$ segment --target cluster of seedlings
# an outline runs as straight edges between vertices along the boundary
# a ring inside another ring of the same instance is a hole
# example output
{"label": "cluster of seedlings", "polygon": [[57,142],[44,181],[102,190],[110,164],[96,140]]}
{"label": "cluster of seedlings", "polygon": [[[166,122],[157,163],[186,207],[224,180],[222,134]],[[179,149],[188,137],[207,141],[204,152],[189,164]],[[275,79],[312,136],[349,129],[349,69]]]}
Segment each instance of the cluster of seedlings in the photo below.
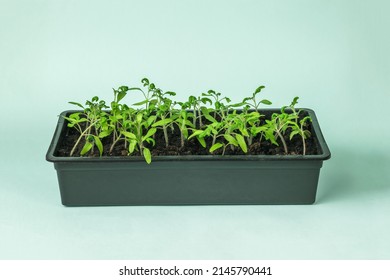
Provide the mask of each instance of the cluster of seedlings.
{"label": "cluster of seedlings", "polygon": [[[211,154],[223,155],[229,150],[234,151],[238,149],[244,153],[248,153],[248,147],[257,142],[260,146],[265,140],[274,145],[283,147],[283,154],[289,154],[288,146],[286,142],[294,137],[300,137],[302,141],[302,155],[306,154],[306,139],[311,136],[307,126],[312,120],[295,107],[298,97],[294,98],[290,105],[282,107],[280,111],[267,118],[262,113],[259,106],[272,104],[268,99],[258,99],[264,86],[258,87],[250,97],[244,98],[241,102],[232,104],[230,99],[221,95],[221,93],[211,90],[198,96],[190,96],[186,102],[178,102],[172,99],[177,94],[169,90],[165,92],[145,78],[141,80],[144,88],[122,86],[114,90],[114,100],[109,104],[95,96],[83,105],[76,102],[68,102],[81,108],[82,111],[73,113],[65,117],[68,127],[77,130],[77,138],[70,152],[70,156],[85,156],[97,149],[100,155],[111,154],[116,145],[123,144],[129,156],[136,153],[144,157],[147,164],[153,160],[151,151],[156,145],[155,133],[162,133],[165,146],[169,148],[173,135],[179,135],[181,148],[193,139]],[[139,92],[143,99],[130,107],[121,101],[131,91]],[[106,149],[102,142],[108,138],[110,144]]]}

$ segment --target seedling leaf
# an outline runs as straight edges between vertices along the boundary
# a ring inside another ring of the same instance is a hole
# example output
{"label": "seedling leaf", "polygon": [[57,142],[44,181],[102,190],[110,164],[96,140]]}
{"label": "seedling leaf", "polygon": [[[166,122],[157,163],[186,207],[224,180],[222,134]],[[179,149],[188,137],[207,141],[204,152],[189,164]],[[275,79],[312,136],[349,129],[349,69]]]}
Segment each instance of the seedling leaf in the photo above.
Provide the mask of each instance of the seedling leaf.
{"label": "seedling leaf", "polygon": [[236,134],[236,138],[238,143],[240,147],[244,153],[247,153],[247,146],[245,140],[243,136],[239,134]]}
{"label": "seedling leaf", "polygon": [[127,92],[126,91],[123,91],[119,92],[119,93],[117,97],[117,102],[118,102],[124,98],[126,96]]}
{"label": "seedling leaf", "polygon": [[127,138],[132,139],[136,139],[136,135],[130,132],[126,131],[121,131],[121,135],[122,134]]}
{"label": "seedling leaf", "polygon": [[266,87],[264,86],[260,86],[255,90],[254,94],[256,94],[260,92],[262,92],[260,91]]}
{"label": "seedling leaf", "polygon": [[94,137],[94,140],[95,144],[97,147],[99,151],[100,156],[102,156],[103,150],[103,145],[101,141],[98,136],[94,136],[96,135],[92,136]]}
{"label": "seedling leaf", "polygon": [[272,103],[272,102],[266,99],[264,99],[259,102],[266,105],[271,105]]}
{"label": "seedling leaf", "polygon": [[151,158],[151,154],[149,149],[148,148],[144,148],[143,150],[143,154],[145,159],[148,164],[150,164],[152,159]]}
{"label": "seedling leaf", "polygon": [[156,116],[154,115],[153,115],[149,117],[147,121],[148,126],[149,126],[156,120]]}
{"label": "seedling leaf", "polygon": [[79,103],[75,102],[67,102],[70,104],[75,105],[83,109],[84,109],[84,106]]}
{"label": "seedling leaf", "polygon": [[202,146],[204,148],[206,148],[206,143],[204,138],[199,136],[197,136],[197,138],[199,142]]}
{"label": "seedling leaf", "polygon": [[149,102],[148,100],[143,100],[143,101],[132,104],[135,106],[140,106],[145,104]]}
{"label": "seedling leaf", "polygon": [[129,152],[130,154],[134,152],[137,142],[138,141],[132,140],[131,139],[129,146]]}
{"label": "seedling leaf", "polygon": [[137,114],[136,118],[136,122],[139,123],[143,122],[142,121],[143,116],[142,113],[138,113],[140,114]]}
{"label": "seedling leaf", "polygon": [[90,151],[93,146],[93,143],[92,143],[88,141],[87,140],[83,148],[80,153],[81,156],[85,155],[88,151]]}
{"label": "seedling leaf", "polygon": [[190,140],[190,139],[203,133],[205,131],[201,130],[197,130],[195,131],[189,136],[188,140]]}
{"label": "seedling leaf", "polygon": [[238,146],[238,142],[237,141],[233,136],[226,134],[225,133],[224,137],[228,142],[228,143],[233,145],[237,147]]}
{"label": "seedling leaf", "polygon": [[300,131],[299,130],[295,130],[291,132],[290,135],[290,140],[296,135],[300,133]]}
{"label": "seedling leaf", "polygon": [[142,141],[144,141],[148,138],[155,134],[157,130],[156,128],[151,128],[147,133],[146,135],[142,137]]}
{"label": "seedling leaf", "polygon": [[216,150],[224,146],[223,145],[222,143],[215,143],[209,150],[210,153],[212,153]]}
{"label": "seedling leaf", "polygon": [[249,135],[246,129],[239,129],[242,135],[246,137],[249,137]]}
{"label": "seedling leaf", "polygon": [[204,117],[209,121],[213,123],[217,122],[217,120],[210,115],[209,110],[205,107],[201,107],[201,111]]}
{"label": "seedling leaf", "polygon": [[153,146],[155,146],[155,142],[156,143],[154,139],[150,137],[146,139],[145,140],[145,141]]}
{"label": "seedling leaf", "polygon": [[290,106],[293,107],[298,103],[298,101],[299,97],[295,97],[292,102]]}
{"label": "seedling leaf", "polygon": [[109,136],[112,132],[112,130],[103,130],[105,131],[101,131],[99,134],[99,138],[103,138]]}
{"label": "seedling leaf", "polygon": [[174,120],[167,118],[156,122],[152,125],[152,127],[161,126],[167,125],[168,124],[172,122]]}

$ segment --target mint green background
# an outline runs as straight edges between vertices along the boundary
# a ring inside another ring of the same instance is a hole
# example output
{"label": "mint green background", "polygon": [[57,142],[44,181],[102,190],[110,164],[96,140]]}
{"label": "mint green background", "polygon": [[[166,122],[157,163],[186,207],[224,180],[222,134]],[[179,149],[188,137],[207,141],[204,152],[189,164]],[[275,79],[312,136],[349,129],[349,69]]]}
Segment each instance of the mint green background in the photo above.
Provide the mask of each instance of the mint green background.
{"label": "mint green background", "polygon": [[[390,259],[390,135],[388,109],[390,98],[390,22],[388,1],[324,1],[314,0],[286,1],[190,1],[186,0],[138,1],[0,1],[0,142],[0,259]],[[111,99],[111,88],[124,84],[136,86],[145,75],[163,89],[177,91],[180,99],[210,89],[216,89],[238,101],[261,84],[267,85],[263,97],[273,100],[275,106],[285,105],[296,95],[300,96],[300,106],[315,109],[333,158],[325,163],[321,173],[317,203],[312,206],[97,207],[93,208],[65,208],[60,203],[56,174],[52,165],[44,160],[59,113],[71,107],[67,101],[82,101],[95,95]]]}

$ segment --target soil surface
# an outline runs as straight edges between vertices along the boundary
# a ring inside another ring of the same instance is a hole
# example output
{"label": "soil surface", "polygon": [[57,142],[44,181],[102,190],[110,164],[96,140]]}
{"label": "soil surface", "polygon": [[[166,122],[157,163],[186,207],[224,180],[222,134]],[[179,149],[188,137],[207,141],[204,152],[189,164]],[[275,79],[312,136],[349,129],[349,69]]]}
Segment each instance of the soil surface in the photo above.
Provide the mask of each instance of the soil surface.
{"label": "soil surface", "polygon": [[[144,145],[150,149],[152,156],[158,156],[195,155],[210,155],[208,150],[211,146],[211,139],[206,139],[207,148],[203,148],[196,138],[185,141],[185,145],[181,147],[180,131],[176,126],[174,131],[169,133],[169,145],[166,147],[162,130],[158,130],[154,136],[155,146]],[[278,139],[279,147],[264,139],[260,140],[260,137],[255,137],[251,145],[248,146],[248,151],[246,154],[239,148],[232,149],[228,146],[225,151],[225,155],[285,155],[284,149],[280,139]],[[75,129],[66,127],[62,134],[55,156],[64,157],[69,157],[72,149],[80,135]],[[128,156],[128,145],[123,141],[118,142],[111,153],[109,152],[112,142],[112,137],[108,136],[101,140],[104,148],[103,156]],[[297,135],[290,141],[289,136],[289,131],[287,131],[285,138],[287,145],[289,155],[302,155],[303,151],[303,145],[301,137]],[[305,140],[306,144],[306,155],[315,155],[319,153],[317,141],[311,123],[309,123],[306,128],[311,132],[312,136]],[[85,143],[85,139],[82,139],[75,151],[73,156],[80,157],[80,152]],[[94,156],[99,157],[99,153],[96,147],[84,156]],[[222,154],[222,147],[212,154],[217,155]],[[139,152],[135,151],[129,156],[140,156]],[[270,117],[266,115],[265,118]]]}

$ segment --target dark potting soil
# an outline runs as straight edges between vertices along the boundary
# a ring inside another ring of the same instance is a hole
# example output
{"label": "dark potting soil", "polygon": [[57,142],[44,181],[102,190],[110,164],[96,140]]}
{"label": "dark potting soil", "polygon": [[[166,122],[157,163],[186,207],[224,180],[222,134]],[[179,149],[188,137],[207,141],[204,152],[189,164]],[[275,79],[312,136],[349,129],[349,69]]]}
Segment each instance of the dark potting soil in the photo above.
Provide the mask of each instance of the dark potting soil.
{"label": "dark potting soil", "polygon": [[[155,146],[144,145],[150,149],[152,156],[203,155],[211,155],[208,150],[212,146],[211,139],[206,139],[207,148],[203,148],[196,138],[185,141],[185,145],[181,147],[180,130],[176,126],[172,132],[168,132],[169,138],[169,144],[166,148],[163,131],[159,129],[154,136]],[[255,137],[251,145],[248,146],[248,151],[246,154],[239,148],[232,149],[228,146],[225,151],[225,155],[285,155],[284,149],[280,139],[277,140],[279,146],[275,145],[264,139],[260,140],[260,137]],[[69,157],[72,149],[80,135],[75,129],[66,127],[59,142],[55,155],[61,157]],[[118,142],[111,153],[109,151],[112,144],[112,136],[101,139],[104,148],[103,151],[103,156],[128,156],[128,144],[123,141]],[[285,138],[289,155],[302,155],[303,151],[303,146],[302,139],[299,135],[295,135],[290,141],[289,136],[289,131],[287,131]],[[318,144],[311,123],[308,123],[306,129],[310,131],[312,135],[306,141],[306,155],[315,155],[319,154]],[[83,138],[75,150],[73,156],[78,157],[85,143]],[[95,146],[86,156],[99,157],[99,151]],[[217,155],[222,154],[222,147],[212,154]],[[139,152],[135,151],[129,156],[140,156]]]}

